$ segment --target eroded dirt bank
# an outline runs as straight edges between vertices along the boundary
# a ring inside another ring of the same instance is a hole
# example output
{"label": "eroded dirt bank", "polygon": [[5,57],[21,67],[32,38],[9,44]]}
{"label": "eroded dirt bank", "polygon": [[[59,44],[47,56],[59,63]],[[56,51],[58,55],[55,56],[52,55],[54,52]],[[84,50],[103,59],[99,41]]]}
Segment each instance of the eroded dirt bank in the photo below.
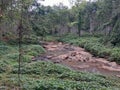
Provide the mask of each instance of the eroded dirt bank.
{"label": "eroded dirt bank", "polygon": [[99,58],[95,57],[91,54],[88,52],[87,52],[82,48],[75,46],[67,44],[64,44],[60,42],[59,43],[57,42],[47,42],[43,44],[43,46],[47,51],[46,53],[38,57],[33,59],[33,60],[37,60],[36,59],[48,61],[49,60],[55,63],[57,63],[62,64],[71,68],[75,70],[90,72],[103,74],[106,75],[113,75],[119,77],[120,77],[120,65],[118,65],[114,62],[110,62],[103,58]]}

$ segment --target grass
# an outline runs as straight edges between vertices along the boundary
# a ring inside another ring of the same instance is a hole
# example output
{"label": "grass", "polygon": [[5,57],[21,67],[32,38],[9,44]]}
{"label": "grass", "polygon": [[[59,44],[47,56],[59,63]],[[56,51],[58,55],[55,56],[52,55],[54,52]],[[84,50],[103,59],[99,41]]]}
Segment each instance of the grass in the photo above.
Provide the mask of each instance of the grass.
{"label": "grass", "polygon": [[57,40],[60,41],[76,45],[84,48],[88,51],[90,52],[95,56],[96,56],[109,59],[110,61],[114,61],[118,63],[120,63],[120,47],[114,47],[111,45],[106,45],[102,42],[100,37],[85,36],[84,38],[84,36],[80,37],[79,37],[72,35],[67,35],[63,37]]}

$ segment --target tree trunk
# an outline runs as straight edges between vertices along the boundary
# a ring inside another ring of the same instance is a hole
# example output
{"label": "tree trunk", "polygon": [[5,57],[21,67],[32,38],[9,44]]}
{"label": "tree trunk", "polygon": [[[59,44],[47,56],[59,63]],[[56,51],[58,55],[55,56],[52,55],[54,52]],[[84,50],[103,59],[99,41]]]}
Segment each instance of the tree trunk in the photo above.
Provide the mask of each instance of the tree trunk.
{"label": "tree trunk", "polygon": [[68,33],[71,33],[71,28],[72,27],[68,26]]}
{"label": "tree trunk", "polygon": [[89,31],[92,36],[94,29],[94,21],[92,17],[90,17],[90,27]]}

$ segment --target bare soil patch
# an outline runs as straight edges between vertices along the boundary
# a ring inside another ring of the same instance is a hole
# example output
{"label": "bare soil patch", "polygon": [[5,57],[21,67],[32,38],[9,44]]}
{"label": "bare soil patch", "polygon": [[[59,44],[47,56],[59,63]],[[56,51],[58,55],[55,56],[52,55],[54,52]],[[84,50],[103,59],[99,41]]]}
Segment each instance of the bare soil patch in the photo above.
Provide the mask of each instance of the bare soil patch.
{"label": "bare soil patch", "polygon": [[67,44],[64,44],[60,42],[59,43],[57,42],[46,42],[43,46],[47,51],[46,53],[36,58],[38,59],[35,60],[40,60],[49,61],[49,60],[55,63],[58,63],[69,67],[75,70],[83,71],[88,72],[97,73],[107,75],[113,75],[119,77],[120,77],[120,65],[119,65],[115,62],[111,62],[106,59],[102,58],[99,58],[95,57],[84,49],[80,47],[75,46]]}

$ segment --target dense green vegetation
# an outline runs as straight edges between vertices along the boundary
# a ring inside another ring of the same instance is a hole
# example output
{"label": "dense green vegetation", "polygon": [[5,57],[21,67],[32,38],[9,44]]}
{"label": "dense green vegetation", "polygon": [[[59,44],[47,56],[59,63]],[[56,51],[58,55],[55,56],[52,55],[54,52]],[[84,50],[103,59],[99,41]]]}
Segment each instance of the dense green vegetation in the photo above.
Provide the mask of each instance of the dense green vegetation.
{"label": "dense green vegetation", "polygon": [[[21,87],[25,89],[22,90],[30,90],[28,89],[35,90],[69,90],[92,90],[108,90],[119,89],[120,84],[119,79],[117,81],[117,78],[113,79],[113,78],[95,74],[80,72],[75,71],[71,70],[67,67],[49,62],[45,62],[40,60],[36,62],[31,62],[32,58],[40,54],[45,52],[45,50],[39,45],[29,44],[31,45],[24,44],[23,46],[22,44],[23,52],[24,52],[22,62],[23,63],[21,69],[21,80],[22,84]],[[0,45],[1,49],[0,58],[1,56],[0,65],[0,86],[7,86],[11,89],[18,86],[18,62],[17,64],[18,56],[18,46],[14,45],[10,45],[6,43],[1,42]],[[74,43],[74,38],[71,39],[71,43]],[[48,40],[50,40],[50,35],[49,38]],[[82,37],[85,38],[87,37]],[[67,41],[66,39],[65,41]],[[95,38],[94,39],[95,41]],[[97,41],[97,38],[96,39]]]}
{"label": "dense green vegetation", "polygon": [[[6,71],[4,67],[3,67],[5,64],[5,67],[11,65],[17,64],[18,62],[19,54],[18,50],[18,46],[14,45],[11,45],[4,43],[1,42],[0,47],[0,57],[1,67],[0,65],[1,69],[1,73],[2,71]],[[26,63],[24,62],[31,62],[32,58],[34,58],[34,57],[39,55],[45,52],[45,51],[40,45],[36,45],[33,44],[29,45],[22,45],[23,50],[22,53],[23,51],[22,62]]]}
{"label": "dense green vegetation", "polygon": [[[19,86],[18,83],[18,60],[21,53],[21,58],[20,62],[22,63],[21,70],[22,75],[21,77],[22,87],[26,90],[85,90],[119,90],[120,86],[119,79],[113,79],[106,76],[99,75],[88,73],[79,72],[71,70],[69,68],[54,64],[50,62],[43,62],[39,60],[39,62],[34,62],[31,60],[40,55],[45,52],[44,48],[38,44],[41,44],[41,41],[56,41],[56,40],[76,45],[84,48],[95,56],[107,58],[108,60],[113,61],[120,63],[120,29],[119,31],[120,25],[120,0],[98,0],[90,1],[82,0],[70,0],[72,8],[69,8],[61,3],[59,5],[49,6],[40,5],[42,4],[36,0],[0,0],[0,86],[7,86],[11,88]],[[20,48],[22,50],[19,52]]]}
{"label": "dense green vegetation", "polygon": [[[36,40],[40,40],[44,38],[44,37],[48,35],[56,35],[61,36],[67,33],[72,33],[77,34],[80,36],[86,33],[90,34],[91,36],[102,34],[104,41],[102,42],[106,42],[106,45],[110,43],[115,46],[119,46],[120,39],[119,37],[120,33],[119,26],[120,28],[119,19],[120,15],[119,12],[120,6],[119,8],[120,1],[118,0],[96,0],[92,2],[91,1],[81,0],[70,0],[72,6],[73,7],[69,8],[61,3],[59,5],[55,5],[52,7],[48,6],[44,6],[39,3],[38,4],[38,0],[24,0],[23,3],[18,0],[19,1],[13,0],[9,0],[9,2],[4,2],[4,0],[2,0],[0,4],[1,6],[1,18],[0,16],[1,33],[0,40],[7,41],[12,41],[10,40],[17,42],[19,38],[19,31],[21,31],[22,39],[22,41],[28,43],[32,41],[33,41],[34,44]],[[15,8],[14,4],[16,4]],[[22,21],[21,23],[18,21]],[[43,38],[39,38],[39,37],[43,37]],[[7,27],[4,26],[8,25],[7,26]],[[20,10],[17,9],[19,8]]]}
{"label": "dense green vegetation", "polygon": [[[22,73],[21,79],[23,84],[21,85],[24,89],[22,90],[27,90],[31,89],[36,90],[68,90],[66,89],[73,90],[85,90],[89,88],[89,90],[97,90],[95,89],[103,90],[101,89],[109,90],[113,88],[119,88],[119,82],[114,79],[108,78],[104,76],[100,75],[95,75],[88,73],[79,72],[73,71],[67,68],[60,65],[56,65],[50,62],[44,62],[40,61],[38,62],[34,62],[30,63],[32,58],[33,57],[45,52],[45,51],[41,46],[32,44],[30,45],[24,45],[26,44],[22,45],[23,51],[24,53],[22,61],[23,65],[22,63],[21,73]],[[18,58],[18,47],[15,45],[9,45],[6,43],[1,42],[0,44],[1,50],[0,55],[1,59],[0,64],[0,86],[9,86],[9,88],[17,87],[18,83],[18,79],[17,75],[18,71],[18,66],[17,62]]]}
{"label": "dense green vegetation", "polygon": [[115,62],[120,63],[120,47],[115,46],[117,47],[112,46],[114,45],[108,44],[106,45],[103,41],[101,37],[99,36],[88,36],[90,35],[85,36],[87,35],[79,37],[78,36],[70,35],[66,35],[61,38],[57,40],[60,41],[68,43],[79,46],[84,48],[88,51],[90,52],[95,56],[96,56],[109,59],[111,61],[117,61]]}

